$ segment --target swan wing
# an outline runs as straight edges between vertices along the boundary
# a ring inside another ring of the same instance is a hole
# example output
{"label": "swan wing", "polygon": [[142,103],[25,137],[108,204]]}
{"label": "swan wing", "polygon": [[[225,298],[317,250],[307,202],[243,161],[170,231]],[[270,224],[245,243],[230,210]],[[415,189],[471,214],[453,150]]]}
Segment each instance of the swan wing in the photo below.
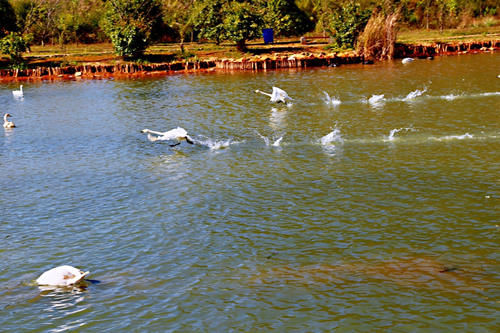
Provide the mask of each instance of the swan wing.
{"label": "swan wing", "polygon": [[83,272],[78,269],[71,266],[64,265],[54,268],[45,272],[36,280],[37,284],[41,285],[60,286],[66,286],[74,284],[82,280],[90,272]]}

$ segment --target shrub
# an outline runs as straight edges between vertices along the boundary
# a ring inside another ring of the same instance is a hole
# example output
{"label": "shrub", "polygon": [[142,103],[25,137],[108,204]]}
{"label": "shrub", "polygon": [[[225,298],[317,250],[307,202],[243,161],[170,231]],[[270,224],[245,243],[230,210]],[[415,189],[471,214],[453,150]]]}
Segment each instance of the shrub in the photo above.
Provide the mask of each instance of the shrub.
{"label": "shrub", "polygon": [[350,48],[354,47],[356,39],[367,23],[370,17],[370,10],[362,10],[358,2],[349,1],[341,6],[337,11],[333,13],[330,26],[333,31],[336,42],[339,47]]}
{"label": "shrub", "polygon": [[142,55],[151,42],[151,33],[153,28],[161,17],[161,9],[156,0],[116,0],[107,2],[107,8],[103,22],[104,30],[111,40],[118,55],[136,58]]}
{"label": "shrub", "polygon": [[21,54],[29,48],[30,36],[24,37],[17,33],[12,32],[0,40],[0,50],[5,54],[9,55],[10,57],[11,66],[14,68],[21,68],[25,67],[24,60]]}

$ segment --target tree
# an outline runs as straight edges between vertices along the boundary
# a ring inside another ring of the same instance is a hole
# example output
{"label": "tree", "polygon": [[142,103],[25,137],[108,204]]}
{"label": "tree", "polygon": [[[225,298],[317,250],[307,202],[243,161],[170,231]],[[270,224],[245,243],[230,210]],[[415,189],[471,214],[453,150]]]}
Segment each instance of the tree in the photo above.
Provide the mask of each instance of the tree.
{"label": "tree", "polygon": [[184,42],[188,34],[191,33],[191,42],[193,39],[193,17],[192,12],[195,7],[195,0],[163,0],[164,22],[178,33],[180,41],[180,48],[182,53],[184,53]]}
{"label": "tree", "polygon": [[362,10],[359,3],[353,1],[349,1],[343,4],[337,11],[333,13],[331,20],[331,29],[332,29],[338,46],[348,48],[353,48],[358,35],[362,32],[370,17],[371,11],[366,9]]}
{"label": "tree", "polygon": [[216,44],[218,45],[223,37],[224,33],[224,9],[228,4],[228,0],[206,0],[200,4],[193,14],[193,21],[196,22],[195,26],[199,33],[199,37],[211,40],[215,40]]}
{"label": "tree", "polygon": [[13,8],[8,0],[0,0],[0,38],[4,36],[9,32],[17,30],[16,27],[16,16]]}
{"label": "tree", "polygon": [[129,57],[136,58],[142,55],[151,42],[151,35],[153,27],[161,17],[161,8],[159,4],[156,0],[109,0],[106,5],[106,10],[103,21],[103,26],[104,30],[111,40],[117,54]]}
{"label": "tree", "polygon": [[276,34],[286,36],[293,36],[300,35],[313,29],[314,28],[314,24],[304,12],[299,9],[294,0],[272,0],[267,2],[267,5],[265,13],[265,22],[267,27],[273,28]]}
{"label": "tree", "polygon": [[246,41],[252,39],[260,37],[260,32],[263,22],[261,16],[258,12],[257,9],[250,4],[245,2],[243,3],[233,1],[226,8],[223,22],[225,39],[236,42],[238,51],[246,51]]}
{"label": "tree", "polygon": [[12,32],[0,40],[0,48],[1,52],[10,56],[11,65],[15,68],[19,68],[24,66],[24,60],[22,56],[22,52],[25,52],[29,46],[29,37],[23,38],[18,32]]}

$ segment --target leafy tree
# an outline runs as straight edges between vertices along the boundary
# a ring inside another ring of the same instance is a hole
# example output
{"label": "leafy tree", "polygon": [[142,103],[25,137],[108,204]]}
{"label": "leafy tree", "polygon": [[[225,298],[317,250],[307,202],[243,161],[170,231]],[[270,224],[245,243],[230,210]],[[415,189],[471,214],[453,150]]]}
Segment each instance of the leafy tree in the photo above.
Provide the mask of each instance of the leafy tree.
{"label": "leafy tree", "polygon": [[0,37],[5,36],[7,32],[16,30],[16,16],[13,8],[8,0],[0,0]]}
{"label": "leafy tree", "polygon": [[314,28],[314,24],[304,12],[299,9],[294,0],[271,0],[267,2],[267,6],[265,10],[265,22],[267,26],[273,28],[276,34],[285,36],[300,35],[313,29]]}
{"label": "leafy tree", "polygon": [[333,31],[338,46],[348,48],[353,48],[358,35],[362,32],[370,17],[371,11],[367,9],[363,10],[358,2],[350,1],[340,6],[340,7],[337,11],[333,13],[331,20],[331,28]]}
{"label": "leafy tree", "polygon": [[[195,4],[196,0],[163,0],[163,19],[166,24],[172,29],[177,32],[178,36],[180,40],[180,44],[181,52],[184,53],[184,42],[189,33],[191,36],[191,42],[193,39],[193,8],[196,8]],[[164,31],[169,29],[163,29]]]}
{"label": "leafy tree", "polygon": [[151,35],[153,27],[157,21],[161,19],[161,8],[159,4],[156,0],[109,0],[106,5],[106,11],[104,16],[103,25],[104,30],[111,40],[117,54],[124,56],[136,58],[142,55],[151,42]]}
{"label": "leafy tree", "polygon": [[246,51],[246,41],[249,40],[260,37],[261,33],[260,31],[263,21],[256,8],[250,4],[245,2],[243,3],[232,1],[226,8],[223,22],[225,39],[236,42],[238,51]]}
{"label": "leafy tree", "polygon": [[0,40],[0,50],[5,54],[9,54],[12,67],[16,68],[20,68],[24,66],[24,60],[21,54],[26,51],[29,46],[30,38],[29,36],[24,38],[17,32],[12,32]]}
{"label": "leafy tree", "polygon": [[218,45],[223,37],[224,33],[224,10],[228,4],[228,0],[206,0],[201,3],[195,11],[193,15],[193,21],[196,22],[195,26],[199,33],[199,37],[211,40],[215,40],[216,44]]}

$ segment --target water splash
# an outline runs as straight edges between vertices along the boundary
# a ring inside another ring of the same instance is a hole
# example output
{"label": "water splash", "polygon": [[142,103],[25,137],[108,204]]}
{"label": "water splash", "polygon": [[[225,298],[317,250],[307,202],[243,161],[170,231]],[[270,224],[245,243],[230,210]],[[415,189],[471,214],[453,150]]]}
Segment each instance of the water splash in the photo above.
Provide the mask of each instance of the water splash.
{"label": "water splash", "polygon": [[459,140],[470,139],[474,138],[474,135],[467,133],[466,133],[462,135],[452,135],[440,137],[436,138],[437,137],[431,137],[430,139],[439,141],[450,140]]}
{"label": "water splash", "polygon": [[451,94],[447,94],[449,95],[440,96],[441,98],[446,100],[451,101],[461,96],[459,95]]}
{"label": "water splash", "polygon": [[373,95],[368,99],[368,103],[371,104],[376,104],[385,101],[384,93],[380,95]]}
{"label": "water splash", "polygon": [[233,139],[221,140],[214,140],[210,138],[207,137],[206,136],[204,140],[195,140],[194,143],[199,144],[207,147],[211,150],[216,150],[228,148],[231,144],[235,144],[240,142],[237,142],[231,140]]}
{"label": "water splash", "polygon": [[393,129],[391,130],[389,135],[385,141],[394,141],[395,139],[395,134],[402,131],[416,131],[413,128],[409,127],[407,128],[399,128]]}
{"label": "water splash", "polygon": [[260,134],[257,130],[256,133],[260,138],[264,140],[266,146],[270,146],[279,147],[283,138],[284,137],[281,137],[273,141],[272,145],[269,138]]}
{"label": "water splash", "polygon": [[420,90],[418,89],[409,93],[403,100],[404,101],[409,101],[415,99],[415,98],[420,96],[424,94],[427,90],[427,89],[425,86],[424,89]]}
{"label": "water splash", "polygon": [[324,95],[325,95],[324,102],[328,105],[337,106],[341,104],[341,100],[334,96],[335,97],[330,97],[328,93],[325,91],[323,91]]}
{"label": "water splash", "polygon": [[281,137],[276,140],[275,141],[272,145],[272,146],[277,147],[279,147],[281,142],[283,138],[284,137]]}
{"label": "water splash", "polygon": [[334,143],[338,143],[342,144],[344,141],[341,135],[340,130],[341,129],[335,128],[334,130],[321,138],[320,137],[320,142],[322,146],[334,145]]}

